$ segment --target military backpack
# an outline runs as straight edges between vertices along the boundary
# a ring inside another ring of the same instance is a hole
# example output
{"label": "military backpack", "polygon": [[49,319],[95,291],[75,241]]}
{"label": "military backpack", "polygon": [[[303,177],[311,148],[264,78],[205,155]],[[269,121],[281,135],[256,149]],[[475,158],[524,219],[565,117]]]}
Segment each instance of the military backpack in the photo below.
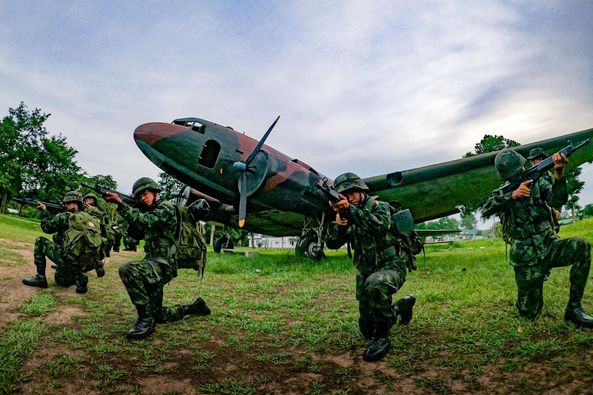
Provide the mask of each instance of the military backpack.
{"label": "military backpack", "polygon": [[203,278],[206,263],[207,251],[207,246],[203,236],[203,230],[201,224],[191,215],[186,206],[182,205],[175,205],[177,221],[177,226],[173,241],[175,247],[172,254],[179,268],[195,269]]}
{"label": "military backpack", "polygon": [[71,260],[82,264],[90,262],[96,262],[104,257],[102,255],[103,240],[101,233],[100,223],[97,219],[85,212],[81,212],[68,213],[68,220],[69,226],[64,235],[64,251],[67,257]]}
{"label": "military backpack", "polygon": [[[415,256],[424,250],[424,245],[422,240],[414,230],[415,226],[413,217],[409,209],[402,210],[389,203],[389,208],[391,216],[391,225],[388,232],[393,240],[398,255],[404,257],[409,271],[413,271],[417,269],[416,260]],[[372,196],[370,204],[371,208],[375,203],[376,197]]]}

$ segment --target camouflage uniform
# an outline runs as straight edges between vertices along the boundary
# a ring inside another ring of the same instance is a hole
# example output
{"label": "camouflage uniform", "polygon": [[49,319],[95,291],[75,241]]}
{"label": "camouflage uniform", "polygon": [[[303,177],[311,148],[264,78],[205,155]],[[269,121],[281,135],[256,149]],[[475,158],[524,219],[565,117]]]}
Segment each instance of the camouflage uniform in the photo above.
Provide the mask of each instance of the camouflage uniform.
{"label": "camouflage uniform", "polygon": [[[530,197],[512,199],[512,192],[504,194],[500,188],[494,191],[482,207],[483,215],[487,217],[496,214],[501,218],[505,240],[511,244],[510,256],[511,264],[514,268],[518,293],[516,305],[520,315],[532,319],[537,318],[543,306],[543,286],[544,278],[551,268],[572,265],[570,276],[570,295],[565,318],[580,326],[587,326],[587,319],[582,310],[581,303],[591,263],[591,245],[585,238],[575,237],[561,240],[555,233],[552,207],[558,209],[567,201],[566,179],[555,179],[550,183],[546,178],[532,184]],[[520,174],[520,169],[509,176],[499,170],[500,177],[509,181]],[[501,160],[511,160],[514,154],[505,154],[508,150],[504,150],[497,157]],[[518,162],[523,164],[525,160],[521,157]],[[580,317],[574,318],[575,313]]]}
{"label": "camouflage uniform", "polygon": [[[373,197],[367,197],[357,205],[350,204],[347,212],[341,212],[341,217],[349,222],[346,226],[340,226],[334,223],[330,227],[326,243],[328,248],[335,249],[339,248],[346,243],[351,243],[354,251],[353,261],[357,270],[356,283],[356,297],[359,303],[359,326],[362,333],[366,338],[385,339],[389,348],[388,332],[390,327],[395,323],[397,310],[392,305],[392,297],[403,285],[406,280],[407,266],[405,258],[398,255],[394,244],[394,240],[389,233],[392,219],[388,203],[378,201]],[[359,177],[352,173],[347,173],[338,177],[335,182],[336,190],[341,193],[350,190],[369,190]],[[365,361],[381,359],[387,353],[387,348],[376,358],[367,359],[367,353],[373,342],[365,352]],[[409,319],[411,319],[411,306],[409,306]],[[354,180],[354,183],[345,182],[344,180]]]}
{"label": "camouflage uniform", "polygon": [[138,310],[139,315],[150,314],[159,322],[168,322],[182,319],[184,315],[182,307],[178,305],[171,308],[162,306],[163,292],[163,286],[177,276],[177,267],[174,261],[168,257],[172,244],[172,238],[177,225],[177,220],[174,205],[168,201],[159,200],[147,212],[142,212],[138,209],[134,209],[124,204],[119,205],[118,212],[123,218],[131,224],[135,224],[145,230],[144,238],[145,242],[144,248],[146,255],[142,260],[128,262],[120,267],[119,274],[127,290],[131,300]]}
{"label": "camouflage uniform", "polygon": [[[47,262],[45,258],[50,258],[56,265],[54,278],[56,283],[61,286],[67,287],[77,284],[77,293],[85,293],[87,289],[88,277],[82,272],[83,266],[80,262],[75,262],[68,258],[68,254],[64,251],[65,233],[69,228],[69,216],[73,213],[79,213],[78,208],[71,211],[65,211],[53,216],[46,210],[42,211],[41,227],[44,232],[50,234],[55,233],[52,241],[43,236],[38,237],[35,241],[34,250],[34,263],[37,270],[37,274],[30,278],[23,279],[23,284],[45,288],[47,287],[47,282],[45,274]],[[65,196],[63,203],[74,201],[78,203],[80,208],[82,205],[82,198],[79,193],[71,191]]]}
{"label": "camouflage uniform", "polygon": [[[146,255],[142,260],[127,262],[119,268],[119,274],[132,302],[137,309],[138,319],[135,325],[126,335],[130,339],[140,339],[144,338],[154,331],[155,322],[162,323],[180,320],[186,315],[193,314],[206,315],[211,312],[200,297],[192,305],[176,305],[172,307],[163,307],[163,287],[177,275],[177,265],[170,255],[172,249],[175,231],[177,227],[177,218],[175,206],[169,201],[155,200],[151,207],[141,209],[133,208],[124,203],[120,203],[117,210],[121,217],[127,221],[130,227],[143,230],[145,243],[144,248]],[[134,194],[137,198],[142,192],[147,190],[158,193],[161,187],[149,178],[143,177],[134,184]]]}

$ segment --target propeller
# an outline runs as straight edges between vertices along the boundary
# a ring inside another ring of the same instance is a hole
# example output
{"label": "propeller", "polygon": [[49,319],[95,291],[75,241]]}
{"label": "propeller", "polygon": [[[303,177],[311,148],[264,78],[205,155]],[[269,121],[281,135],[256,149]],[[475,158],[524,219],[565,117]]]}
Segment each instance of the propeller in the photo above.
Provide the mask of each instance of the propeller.
{"label": "propeller", "polygon": [[239,180],[239,192],[240,196],[239,207],[239,227],[243,227],[245,223],[247,199],[247,172],[253,172],[250,166],[251,163],[260,151],[264,143],[281,116],[278,116],[260,140],[245,162],[238,161],[233,164],[233,168],[241,173]]}

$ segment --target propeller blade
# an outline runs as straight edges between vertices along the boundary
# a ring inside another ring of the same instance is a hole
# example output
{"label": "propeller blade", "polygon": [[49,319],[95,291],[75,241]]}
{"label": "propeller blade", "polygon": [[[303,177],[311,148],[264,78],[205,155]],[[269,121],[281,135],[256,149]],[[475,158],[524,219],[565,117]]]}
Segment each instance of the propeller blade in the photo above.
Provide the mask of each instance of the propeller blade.
{"label": "propeller blade", "polygon": [[255,157],[259,152],[265,141],[268,137],[270,133],[278,121],[280,117],[281,116],[278,116],[261,139],[260,140],[255,148],[249,156],[245,163],[247,167],[250,163]]}
{"label": "propeller blade", "polygon": [[246,173],[242,173],[240,180],[240,191],[239,214],[239,227],[242,228],[245,223],[246,214],[247,194],[247,177]]}

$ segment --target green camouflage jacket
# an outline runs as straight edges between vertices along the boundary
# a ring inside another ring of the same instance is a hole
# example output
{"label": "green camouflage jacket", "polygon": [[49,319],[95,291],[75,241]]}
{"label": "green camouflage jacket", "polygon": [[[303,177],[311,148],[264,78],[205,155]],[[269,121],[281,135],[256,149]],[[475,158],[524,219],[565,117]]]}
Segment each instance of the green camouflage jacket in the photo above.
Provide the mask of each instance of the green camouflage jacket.
{"label": "green camouflage jacket", "polygon": [[[41,226],[42,230],[46,233],[50,234],[54,234],[53,239],[54,243],[62,247],[64,242],[64,233],[68,230],[69,226],[69,212],[64,211],[59,213],[55,215],[51,215],[48,210],[42,210]],[[77,209],[72,212],[77,212],[80,210]]]}
{"label": "green camouflage jacket", "polygon": [[511,244],[510,257],[512,265],[519,266],[536,265],[548,254],[548,247],[552,239],[556,238],[552,208],[560,209],[566,202],[568,198],[566,180],[549,179],[541,178],[533,185],[530,198],[512,199],[512,192],[504,194],[500,188],[494,191],[482,207],[483,217],[489,217],[496,214],[500,218],[503,229],[503,235],[506,241]]}
{"label": "green camouflage jacket", "polygon": [[406,265],[403,259],[397,255],[393,240],[389,233],[389,229],[391,225],[391,215],[389,205],[385,203],[367,197],[363,204],[358,207],[351,205],[345,216],[349,224],[345,226],[339,226],[335,223],[330,226],[327,241],[328,248],[337,249],[347,242],[350,242],[354,250],[353,264],[363,276],[379,270],[400,270],[406,273]]}
{"label": "green camouflage jacket", "polygon": [[145,211],[131,207],[124,203],[120,204],[118,208],[119,214],[132,226],[143,230],[145,243],[144,248],[146,254],[146,258],[169,264],[174,266],[173,260],[169,259],[170,250],[173,244],[173,239],[177,223],[175,207],[171,202],[163,200],[158,200],[152,207]]}

